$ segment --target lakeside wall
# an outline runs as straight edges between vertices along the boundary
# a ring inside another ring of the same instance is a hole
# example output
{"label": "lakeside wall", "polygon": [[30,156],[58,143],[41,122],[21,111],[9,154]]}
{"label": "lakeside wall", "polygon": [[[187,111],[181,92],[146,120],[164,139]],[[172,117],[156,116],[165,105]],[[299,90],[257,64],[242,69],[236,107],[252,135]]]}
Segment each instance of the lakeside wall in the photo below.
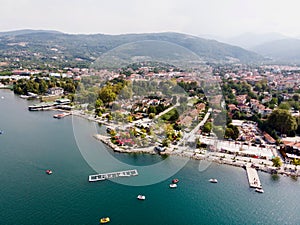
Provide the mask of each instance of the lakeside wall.
{"label": "lakeside wall", "polygon": [[[272,174],[275,173],[284,175],[289,176],[293,176],[297,177],[300,176],[297,169],[295,172],[287,171],[283,170],[285,169],[274,169],[274,167],[269,165],[263,164],[265,165],[255,163],[244,160],[245,161],[239,160],[234,160],[226,158],[221,158],[220,156],[199,154],[190,154],[182,152],[182,153],[175,152],[169,151],[165,151],[167,152],[162,152],[159,154],[164,155],[174,155],[182,157],[187,157],[194,160],[205,160],[211,162],[222,164],[224,164],[232,166],[245,168],[247,166],[252,166],[256,168],[257,170],[268,173]],[[96,134],[95,133],[94,138],[95,138],[103,143],[107,146],[111,148],[114,152],[125,153],[129,154],[136,153],[158,154],[158,153],[154,151],[154,147],[143,148],[133,149],[134,148],[126,149],[122,148],[116,145],[111,142],[110,137],[104,135]]]}

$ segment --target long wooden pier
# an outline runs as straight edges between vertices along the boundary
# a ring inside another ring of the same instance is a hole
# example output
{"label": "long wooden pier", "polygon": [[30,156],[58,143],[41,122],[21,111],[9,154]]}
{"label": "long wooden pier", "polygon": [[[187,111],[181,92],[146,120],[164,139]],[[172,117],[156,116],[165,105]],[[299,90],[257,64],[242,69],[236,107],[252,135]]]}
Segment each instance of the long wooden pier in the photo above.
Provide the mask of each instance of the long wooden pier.
{"label": "long wooden pier", "polygon": [[246,166],[247,175],[250,187],[253,188],[262,188],[262,186],[256,169],[255,168],[247,167]]}
{"label": "long wooden pier", "polygon": [[100,174],[92,175],[89,176],[89,182],[102,181],[107,179],[111,179],[119,177],[124,177],[137,176],[138,174],[138,172],[135,168],[134,170],[130,170],[114,172]]}

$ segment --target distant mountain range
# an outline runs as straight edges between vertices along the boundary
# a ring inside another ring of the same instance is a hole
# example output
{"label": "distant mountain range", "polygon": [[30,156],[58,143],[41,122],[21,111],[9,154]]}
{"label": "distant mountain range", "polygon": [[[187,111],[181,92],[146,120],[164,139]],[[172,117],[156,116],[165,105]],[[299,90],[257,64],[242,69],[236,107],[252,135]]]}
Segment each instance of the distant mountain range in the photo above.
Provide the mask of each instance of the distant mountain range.
{"label": "distant mountain range", "polygon": [[251,50],[257,46],[261,45],[265,43],[271,42],[277,40],[288,38],[288,37],[279,33],[265,33],[261,34],[251,33],[244,33],[242,34],[234,37],[223,39],[221,41],[229,44],[239,46],[246,49]]}
{"label": "distant mountain range", "polygon": [[0,32],[0,36],[13,36],[29,34],[36,33],[54,33],[58,34],[62,32],[51,30],[36,30],[28,29],[24,29],[22,30],[10,31],[4,32]]}
{"label": "distant mountain range", "polygon": [[285,39],[277,40],[268,42],[254,47],[251,49],[256,52],[272,59],[275,61],[279,62],[288,63],[294,63],[299,64],[300,62],[300,39],[291,38],[287,38]]}
{"label": "distant mountain range", "polygon": [[300,64],[300,39],[288,37],[279,33],[271,33],[259,34],[249,33],[245,33],[231,38],[226,38],[216,37],[217,40],[226,43],[244,48],[257,53],[261,55],[270,59],[275,63],[293,63]]}
{"label": "distant mountain range", "polygon": [[[119,46],[130,43],[144,41],[152,41],[169,42],[171,45],[154,45],[160,52],[170,50],[172,46],[177,45],[190,51],[196,55],[204,62],[232,62],[255,63],[265,59],[258,54],[240,47],[234,46],[216,41],[179,33],[157,33],[135,34],[112,35],[98,34],[85,35],[79,34],[67,34],[55,31],[33,30],[19,30],[8,32],[0,32],[0,61],[6,58],[16,57],[29,62],[49,62],[64,65],[72,62],[81,63],[83,62],[90,63],[102,55]],[[148,43],[148,48],[150,47]]]}

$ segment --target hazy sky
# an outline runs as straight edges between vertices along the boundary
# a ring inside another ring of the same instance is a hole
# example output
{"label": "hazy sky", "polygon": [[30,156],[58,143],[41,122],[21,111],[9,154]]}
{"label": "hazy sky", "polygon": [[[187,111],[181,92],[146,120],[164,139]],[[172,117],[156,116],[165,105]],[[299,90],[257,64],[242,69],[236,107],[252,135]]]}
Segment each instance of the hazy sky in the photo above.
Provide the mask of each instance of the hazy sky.
{"label": "hazy sky", "polygon": [[0,31],[4,31],[27,28],[34,29],[50,29],[70,33],[104,33],[109,34],[154,32],[171,31],[187,33],[196,35],[205,34],[209,34],[228,37],[247,32],[263,33],[268,32],[278,32],[292,36],[300,36],[300,17],[299,8],[300,4],[299,0],[0,0]]}

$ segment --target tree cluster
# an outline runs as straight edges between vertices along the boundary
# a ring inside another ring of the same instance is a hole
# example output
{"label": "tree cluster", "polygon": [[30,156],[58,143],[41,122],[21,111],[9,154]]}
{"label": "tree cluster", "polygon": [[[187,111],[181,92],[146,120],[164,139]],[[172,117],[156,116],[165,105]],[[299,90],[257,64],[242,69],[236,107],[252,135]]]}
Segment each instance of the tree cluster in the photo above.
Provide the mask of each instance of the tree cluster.
{"label": "tree cluster", "polygon": [[298,126],[296,118],[291,115],[291,114],[288,110],[284,109],[275,109],[268,118],[267,120],[267,124],[270,128],[274,129],[282,134],[286,134],[291,131],[295,131],[296,130]]}
{"label": "tree cluster", "polygon": [[234,140],[236,140],[239,136],[239,131],[237,127],[238,126],[235,126],[231,124],[229,124],[226,129],[225,132],[225,138],[230,138]]}
{"label": "tree cluster", "polygon": [[73,81],[73,79],[68,78],[64,78],[60,79],[54,78],[47,79],[36,77],[32,77],[29,79],[20,79],[14,83],[13,87],[14,93],[22,95],[27,95],[29,91],[30,92],[37,94],[45,94],[49,88],[55,87],[59,87],[63,88],[65,92],[71,93],[75,93],[78,83]]}

